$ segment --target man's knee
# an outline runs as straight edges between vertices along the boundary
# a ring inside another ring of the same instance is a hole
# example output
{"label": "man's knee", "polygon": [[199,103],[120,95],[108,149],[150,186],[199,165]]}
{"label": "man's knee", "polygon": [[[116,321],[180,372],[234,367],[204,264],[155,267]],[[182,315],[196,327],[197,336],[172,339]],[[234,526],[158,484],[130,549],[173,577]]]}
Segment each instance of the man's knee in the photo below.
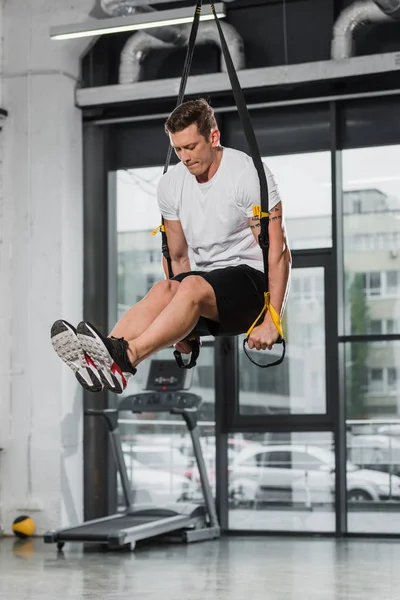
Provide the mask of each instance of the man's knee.
{"label": "man's knee", "polygon": [[214,291],[212,287],[203,277],[195,275],[191,275],[184,278],[180,284],[180,292],[186,293],[191,296],[193,300],[200,303],[204,301],[208,302],[212,301],[215,297]]}
{"label": "man's knee", "polygon": [[163,280],[156,283],[152,288],[152,292],[164,298],[169,297],[171,300],[177,292],[179,286],[179,282],[170,280]]}

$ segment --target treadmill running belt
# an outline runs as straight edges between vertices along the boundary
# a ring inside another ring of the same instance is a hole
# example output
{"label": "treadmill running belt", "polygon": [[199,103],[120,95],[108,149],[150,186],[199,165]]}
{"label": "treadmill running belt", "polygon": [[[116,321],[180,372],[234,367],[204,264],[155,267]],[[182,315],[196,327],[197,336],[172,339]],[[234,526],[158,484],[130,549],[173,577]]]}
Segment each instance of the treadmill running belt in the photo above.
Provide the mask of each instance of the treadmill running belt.
{"label": "treadmill running belt", "polygon": [[78,541],[82,539],[100,541],[107,541],[108,536],[126,528],[135,527],[160,520],[165,517],[150,516],[146,517],[142,516],[138,517],[122,515],[106,521],[86,525],[82,525],[62,531],[59,535],[58,538],[62,540],[74,540]]}

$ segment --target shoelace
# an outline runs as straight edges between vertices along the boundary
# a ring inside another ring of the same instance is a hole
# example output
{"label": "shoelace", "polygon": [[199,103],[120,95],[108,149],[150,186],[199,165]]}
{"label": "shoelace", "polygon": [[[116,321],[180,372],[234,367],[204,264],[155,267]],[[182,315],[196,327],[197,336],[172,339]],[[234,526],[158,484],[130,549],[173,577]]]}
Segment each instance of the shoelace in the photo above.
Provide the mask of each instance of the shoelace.
{"label": "shoelace", "polygon": [[132,365],[129,359],[127,351],[128,346],[128,342],[126,341],[124,337],[118,338],[112,336],[109,338],[116,342],[115,348],[119,358],[125,363],[127,369],[123,369],[123,371],[132,374],[136,373],[136,369]]}

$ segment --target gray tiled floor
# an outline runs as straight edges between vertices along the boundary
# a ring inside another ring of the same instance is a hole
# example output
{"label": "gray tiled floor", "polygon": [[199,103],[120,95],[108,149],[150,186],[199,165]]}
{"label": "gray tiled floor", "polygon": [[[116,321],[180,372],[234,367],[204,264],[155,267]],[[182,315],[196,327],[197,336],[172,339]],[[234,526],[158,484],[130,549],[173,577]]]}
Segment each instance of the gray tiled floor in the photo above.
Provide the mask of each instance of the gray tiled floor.
{"label": "gray tiled floor", "polygon": [[80,545],[66,545],[64,555],[58,558],[54,546],[46,546],[39,540],[16,546],[13,539],[0,540],[0,600],[53,600],[62,599],[107,600],[136,599],[143,600],[323,600],[400,600],[400,542],[364,541],[340,541],[317,539],[226,538],[219,541],[194,545],[138,549],[133,553],[82,553]]}

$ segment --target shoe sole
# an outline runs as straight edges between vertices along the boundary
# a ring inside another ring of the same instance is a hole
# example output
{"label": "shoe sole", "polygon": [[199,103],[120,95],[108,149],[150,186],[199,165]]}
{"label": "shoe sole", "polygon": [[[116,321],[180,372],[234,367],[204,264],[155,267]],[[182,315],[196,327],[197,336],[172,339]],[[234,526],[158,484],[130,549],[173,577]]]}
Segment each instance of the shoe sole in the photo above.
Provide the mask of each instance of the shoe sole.
{"label": "shoe sole", "polygon": [[90,357],[86,356],[71,325],[63,320],[57,320],[51,328],[51,341],[53,348],[59,357],[74,373],[77,380],[84,389],[96,393],[102,391],[103,387],[102,381],[97,370]]}
{"label": "shoe sole", "polygon": [[101,338],[90,324],[83,321],[77,325],[77,336],[83,350],[91,359],[96,367],[104,387],[113,392],[119,394],[123,392],[127,385],[127,380],[120,368],[115,362]]}

